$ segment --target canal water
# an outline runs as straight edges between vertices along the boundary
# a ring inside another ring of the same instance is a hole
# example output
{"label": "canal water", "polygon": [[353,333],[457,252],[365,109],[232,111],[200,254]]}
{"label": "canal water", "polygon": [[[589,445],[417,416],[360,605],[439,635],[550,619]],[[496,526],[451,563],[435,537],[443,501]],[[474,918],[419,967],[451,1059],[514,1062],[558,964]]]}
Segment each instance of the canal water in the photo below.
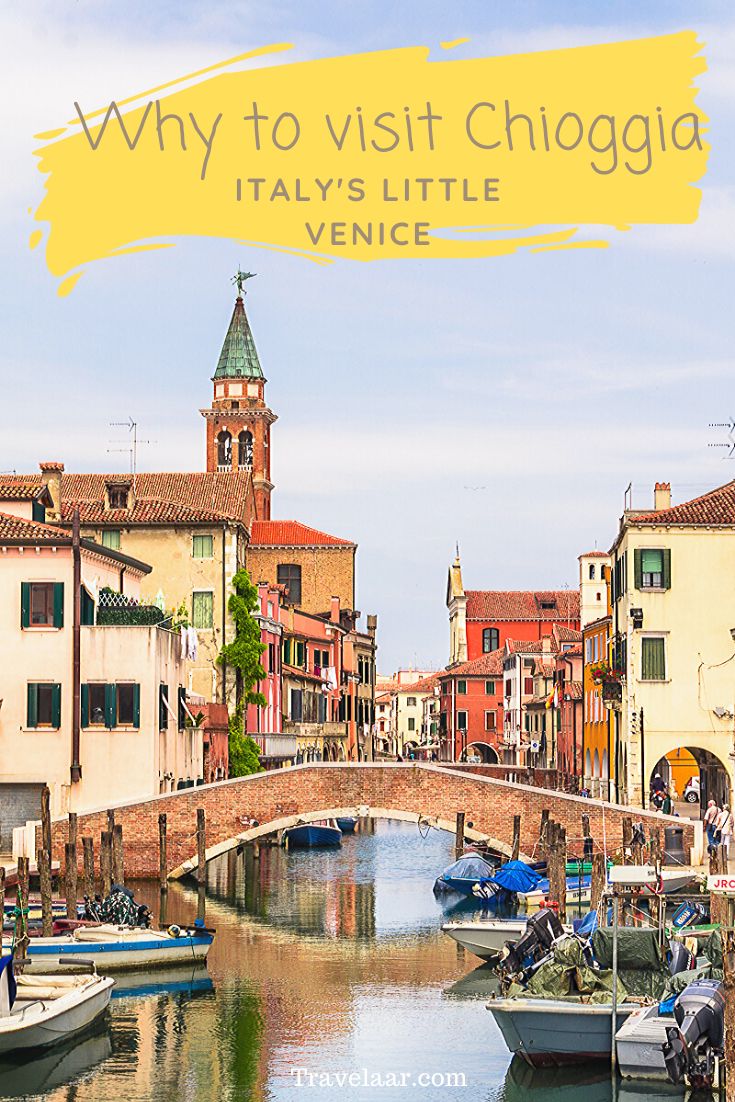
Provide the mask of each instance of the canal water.
{"label": "canal water", "polygon": [[[651,1102],[672,1096],[664,1090],[610,1084],[609,1073],[593,1067],[563,1072],[535,1072],[510,1057],[485,1003],[495,987],[491,973],[440,932],[441,921],[452,912],[434,898],[431,888],[436,875],[452,860],[452,836],[393,821],[380,821],[344,841],[340,850],[294,851],[265,847],[256,861],[251,850],[222,857],[208,866],[205,922],[218,930],[206,971],[196,967],[119,978],[108,1024],[87,1038],[13,1068],[0,1064],[0,1098],[42,1098],[57,1102],[269,1102],[366,1100],[440,1102]],[[193,921],[199,903],[196,887],[176,883],[170,889],[161,918],[166,923]],[[157,884],[131,884],[158,915],[160,904]]]}

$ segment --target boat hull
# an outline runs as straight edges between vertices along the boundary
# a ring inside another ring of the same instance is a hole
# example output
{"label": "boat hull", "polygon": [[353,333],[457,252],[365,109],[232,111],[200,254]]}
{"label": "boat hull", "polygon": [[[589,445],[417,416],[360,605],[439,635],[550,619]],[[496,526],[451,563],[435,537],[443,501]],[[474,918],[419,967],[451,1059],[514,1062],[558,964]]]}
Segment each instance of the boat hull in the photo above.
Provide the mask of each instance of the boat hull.
{"label": "boat hull", "polygon": [[47,1047],[57,1044],[86,1029],[105,1011],[108,1006],[114,981],[106,977],[97,977],[93,985],[85,991],[85,998],[79,999],[79,992],[73,990],[67,995],[53,1001],[32,1004],[17,1013],[13,1011],[9,1017],[0,1020],[0,1057],[17,1052]]}
{"label": "boat hull", "polygon": [[357,823],[357,819],[353,817],[337,817],[336,822],[338,827],[343,834],[349,834],[354,833]]}
{"label": "boat hull", "polygon": [[[455,922],[445,923],[442,927],[443,931],[465,949],[484,960],[491,960],[501,954],[507,941],[517,940],[525,932],[527,925],[527,918],[516,920],[491,920],[471,922]],[[565,925],[565,932],[572,933],[572,927]]]}
{"label": "boat hull", "polygon": [[[572,1003],[560,999],[493,999],[488,1005],[509,1050],[520,1056],[533,1067],[547,1067],[586,1063],[591,1060],[609,1060],[611,1055],[611,1008],[610,1004]],[[621,1024],[640,1004],[627,1002],[617,1008],[617,1019]]]}
{"label": "boat hull", "polygon": [[667,1040],[666,1029],[675,1024],[672,1016],[659,1016],[659,1006],[655,1005],[637,1011],[628,1017],[616,1034],[616,1046],[618,1069],[623,1078],[645,1079],[669,1083],[669,1079],[663,1055],[663,1045]]}
{"label": "boat hull", "polygon": [[28,970],[33,973],[57,974],[68,970],[67,966],[75,960],[93,960],[99,973],[147,968],[169,967],[178,964],[200,962],[205,960],[213,940],[212,935],[206,934],[174,938],[151,931],[141,931],[146,937],[130,938],[118,941],[101,941],[79,940],[70,935],[48,938],[34,938],[29,943],[27,954],[29,962]]}
{"label": "boat hull", "polygon": [[313,824],[304,824],[287,829],[284,833],[289,848],[337,847],[341,844],[342,832],[337,827],[325,826]]}

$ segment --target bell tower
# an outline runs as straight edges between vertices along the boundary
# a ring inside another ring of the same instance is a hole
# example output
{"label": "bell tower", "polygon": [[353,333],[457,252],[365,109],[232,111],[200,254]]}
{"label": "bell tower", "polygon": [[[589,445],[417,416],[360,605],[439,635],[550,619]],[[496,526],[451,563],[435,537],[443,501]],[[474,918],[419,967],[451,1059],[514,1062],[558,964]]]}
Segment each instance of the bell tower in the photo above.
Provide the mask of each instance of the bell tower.
{"label": "bell tower", "polygon": [[200,410],[206,421],[207,470],[211,472],[248,471],[252,478],[256,519],[270,519],[270,497],[273,487],[270,477],[270,428],[277,418],[267,406],[264,393],[266,384],[245,309],[243,283],[253,275],[239,271],[233,280],[237,288],[237,295],[232,316],[212,381],[214,390],[211,408]]}

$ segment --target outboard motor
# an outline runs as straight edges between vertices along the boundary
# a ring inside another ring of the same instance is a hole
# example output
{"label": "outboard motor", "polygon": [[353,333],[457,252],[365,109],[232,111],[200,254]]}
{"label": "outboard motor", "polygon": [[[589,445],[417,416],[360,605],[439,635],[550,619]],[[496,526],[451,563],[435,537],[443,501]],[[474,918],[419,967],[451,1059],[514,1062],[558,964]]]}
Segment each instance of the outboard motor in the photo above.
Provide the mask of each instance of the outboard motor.
{"label": "outboard motor", "polygon": [[679,940],[672,940],[670,948],[669,959],[668,963],[670,972],[672,976],[688,970],[693,970],[696,966],[696,957],[691,951],[687,949],[683,942]]}
{"label": "outboard motor", "polygon": [[667,1039],[662,1048],[668,1076],[672,1083],[679,1085],[685,1078],[694,1089],[710,1088],[714,1082],[715,1056],[722,1055],[724,1050],[724,1013],[725,1003],[721,981],[699,980],[689,985],[679,996],[674,1005],[674,1015],[677,1026],[666,1029]]}
{"label": "outboard motor", "polygon": [[525,931],[516,942],[506,942],[504,955],[499,964],[500,969],[507,973],[516,973],[537,962],[548,953],[555,941],[564,934],[564,928],[557,915],[553,910],[545,909],[529,917]]}

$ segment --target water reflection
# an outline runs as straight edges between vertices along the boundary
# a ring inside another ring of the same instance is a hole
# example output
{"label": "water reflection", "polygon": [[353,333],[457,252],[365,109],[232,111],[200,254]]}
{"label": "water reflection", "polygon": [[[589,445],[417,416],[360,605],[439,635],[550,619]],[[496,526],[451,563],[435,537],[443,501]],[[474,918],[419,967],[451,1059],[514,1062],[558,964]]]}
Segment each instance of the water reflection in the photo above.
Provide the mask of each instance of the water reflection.
{"label": "water reflection", "polygon": [[[111,1005],[108,1049],[95,1064],[82,1062],[63,1079],[27,1076],[26,1093],[60,1102],[181,1102],[290,1102],[303,1099],[402,1102],[528,1102],[528,1097],[585,1102],[613,1099],[607,1073],[544,1073],[512,1063],[484,1001],[494,989],[494,976],[439,930],[445,914],[431,890],[436,874],[452,860],[453,837],[433,831],[424,839],[413,825],[382,821],[371,829],[346,838],[339,851],[293,851],[264,847],[256,859],[251,850],[228,853],[208,868],[205,922],[218,930],[205,973],[194,968],[122,978]],[[368,1075],[406,1074],[410,1084],[418,1074],[463,1076],[465,1083],[378,1089],[373,1086],[346,1087],[334,1078],[328,1087],[320,1078],[364,1071]],[[165,898],[165,922],[191,922],[201,905],[195,885],[175,884]],[[142,900],[158,913],[161,902],[155,882],[132,885]],[[0,1099],[18,1089],[0,1071]],[[306,1075],[314,1077],[312,1090],[303,1082]],[[621,1092],[627,1102],[642,1096]]]}

